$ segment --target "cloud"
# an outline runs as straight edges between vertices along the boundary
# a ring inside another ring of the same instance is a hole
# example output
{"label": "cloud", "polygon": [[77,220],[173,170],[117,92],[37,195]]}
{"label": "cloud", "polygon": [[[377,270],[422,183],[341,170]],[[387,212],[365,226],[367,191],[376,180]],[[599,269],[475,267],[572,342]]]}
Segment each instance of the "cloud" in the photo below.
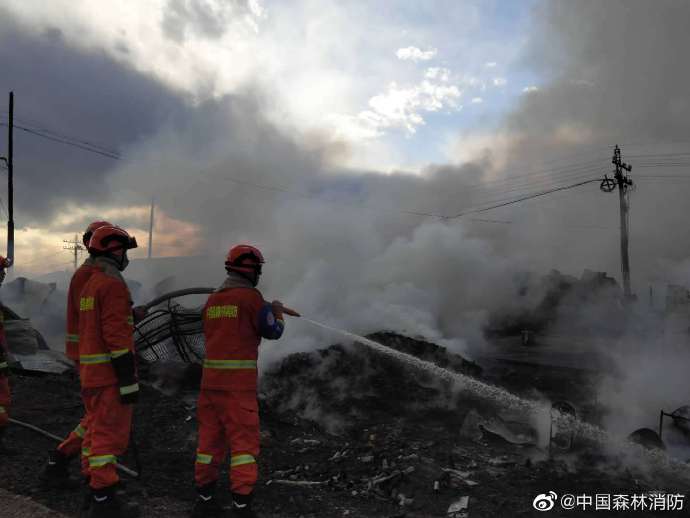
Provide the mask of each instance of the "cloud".
{"label": "cloud", "polygon": [[[0,92],[15,91],[15,123],[28,128],[46,128],[64,135],[84,138],[123,153],[154,132],[166,121],[187,115],[189,108],[184,97],[158,82],[103,54],[75,49],[67,44],[62,31],[55,29],[38,34],[23,30],[10,13],[0,8]],[[65,203],[107,202],[111,195],[104,187],[105,179],[115,171],[118,161],[40,138],[15,128],[15,178],[16,220],[19,225],[39,226],[46,223]],[[0,126],[0,135],[5,142],[6,130]],[[0,110],[6,109],[4,93]]]}
{"label": "cloud", "polygon": [[527,86],[522,89],[522,92],[525,93],[529,93],[538,91],[539,89],[537,86],[533,85],[529,86]]}
{"label": "cloud", "polygon": [[211,39],[219,39],[229,30],[242,30],[242,24],[258,33],[258,22],[264,11],[260,4],[255,0],[251,1],[243,0],[233,0],[222,2],[216,2],[212,0],[168,0],[163,10],[161,25],[164,35],[178,43],[183,43],[190,34]]}
{"label": "cloud", "polygon": [[494,78],[492,82],[494,86],[498,87],[502,87],[506,85],[507,84],[507,80],[505,78],[501,77],[496,77],[498,78]]}
{"label": "cloud", "polygon": [[450,80],[451,72],[448,68],[440,67],[431,67],[426,70],[425,74],[425,78],[434,80],[438,80],[443,82],[447,82]]}
{"label": "cloud", "polygon": [[484,65],[485,68],[495,68],[497,65],[497,63],[495,62],[486,62]]}
{"label": "cloud", "polygon": [[483,99],[480,97],[475,97],[471,99],[471,103],[474,104],[479,104],[483,103]]}
{"label": "cloud", "polygon": [[426,51],[422,51],[422,50],[416,47],[410,46],[411,47],[401,48],[396,51],[396,55],[399,59],[404,61],[407,60],[415,62],[422,61],[427,61],[433,59],[437,53],[437,49],[433,48]]}
{"label": "cloud", "polygon": [[425,124],[424,113],[436,112],[445,109],[457,111],[461,109],[459,102],[462,93],[457,86],[446,84],[442,76],[439,83],[425,79],[418,84],[407,88],[401,87],[395,82],[391,83],[386,92],[376,95],[369,100],[369,109],[361,112],[355,116],[341,116],[335,121],[339,123],[340,131],[348,131],[351,138],[373,138],[382,136],[389,129],[402,129],[409,135],[414,134],[419,126]]}

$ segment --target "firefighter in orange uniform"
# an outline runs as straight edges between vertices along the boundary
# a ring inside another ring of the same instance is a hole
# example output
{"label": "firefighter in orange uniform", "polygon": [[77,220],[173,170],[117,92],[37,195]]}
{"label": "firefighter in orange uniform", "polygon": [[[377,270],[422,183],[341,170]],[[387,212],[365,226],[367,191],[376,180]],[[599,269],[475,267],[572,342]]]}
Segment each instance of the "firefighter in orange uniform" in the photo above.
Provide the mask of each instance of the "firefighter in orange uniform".
{"label": "firefighter in orange uniform", "polygon": [[[4,443],[3,439],[9,417],[10,397],[10,388],[8,379],[9,371],[8,360],[7,355],[8,351],[5,334],[4,325],[4,316],[0,307],[0,455],[12,453]],[[0,255],[0,286],[4,280],[6,275],[5,269],[11,265],[11,261]]]}
{"label": "firefighter in orange uniform", "polygon": [[262,337],[273,340],[280,338],[284,329],[282,304],[278,301],[267,303],[256,288],[264,259],[258,248],[247,245],[237,245],[230,250],[225,264],[228,275],[224,283],[208,299],[203,311],[203,321],[206,349],[201,386],[197,408],[198,432],[198,446],[195,467],[195,479],[198,495],[192,514],[193,517],[222,516],[224,511],[215,498],[215,486],[219,477],[220,465],[230,451],[230,481],[233,504],[233,516],[256,517],[251,508],[252,493],[258,476],[257,460],[259,452],[259,421],[257,395],[257,368],[258,348]]}
{"label": "firefighter in orange uniform", "polygon": [[139,391],[134,350],[133,323],[130,293],[121,274],[128,264],[127,250],[137,247],[136,241],[124,230],[115,226],[105,226],[95,230],[89,242],[88,250],[99,270],[91,276],[81,292],[79,303],[79,364],[82,395],[88,418],[87,428],[83,445],[83,454],[88,458],[89,480],[92,496],[89,516],[94,518],[135,517],[139,515],[138,507],[121,502],[116,493],[119,480],[115,465],[118,456],[124,453],[128,447],[134,403],[138,400]]}
{"label": "firefighter in orange uniform", "polygon": [[[69,285],[67,300],[67,310],[66,319],[67,323],[65,349],[67,356],[74,361],[78,370],[79,362],[79,302],[81,291],[92,275],[100,269],[95,263],[95,257],[90,255],[74,274]],[[45,484],[53,487],[70,486],[68,463],[81,452],[83,439],[88,426],[88,421],[86,413],[77,426],[57,448],[49,453],[48,462],[42,474],[42,479]],[[87,227],[82,239],[85,247],[87,247],[94,231],[101,227],[113,225],[106,221],[94,221]],[[88,474],[88,465],[84,456],[82,464],[82,472],[86,477]]]}

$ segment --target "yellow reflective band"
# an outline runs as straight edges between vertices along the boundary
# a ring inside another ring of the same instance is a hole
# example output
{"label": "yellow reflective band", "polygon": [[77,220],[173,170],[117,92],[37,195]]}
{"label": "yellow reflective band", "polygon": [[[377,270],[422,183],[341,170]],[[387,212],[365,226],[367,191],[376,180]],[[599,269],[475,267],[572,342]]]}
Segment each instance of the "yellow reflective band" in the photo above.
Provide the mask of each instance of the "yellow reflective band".
{"label": "yellow reflective band", "polygon": [[73,432],[74,434],[81,438],[83,438],[86,431],[84,427],[80,424],[73,430]]}
{"label": "yellow reflective band", "polygon": [[66,337],[66,341],[70,343],[78,343],[79,341],[79,335],[77,334],[67,334]]}
{"label": "yellow reflective band", "polygon": [[208,359],[204,360],[203,367],[213,369],[256,369],[257,365],[256,360],[212,360]]}
{"label": "yellow reflective band", "polygon": [[196,463],[203,464],[211,464],[212,460],[212,455],[197,452]]}
{"label": "yellow reflective band", "polygon": [[90,354],[86,355],[80,355],[80,363],[85,365],[100,364],[108,363],[111,361],[110,354]]}
{"label": "yellow reflective band", "polygon": [[130,325],[134,325],[134,320],[132,316],[129,316],[127,319],[127,323]]}
{"label": "yellow reflective band", "polygon": [[86,457],[90,456],[90,449],[88,448],[82,448],[81,452],[82,456]]}
{"label": "yellow reflective band", "polygon": [[111,351],[112,358],[117,358],[126,354],[131,351],[128,349],[118,349],[120,350],[115,350]]}
{"label": "yellow reflective band", "polygon": [[238,314],[238,307],[235,305],[225,305],[221,306],[210,306],[207,310],[206,315],[207,319],[228,318],[236,318]]}
{"label": "yellow reflective band", "polygon": [[8,363],[6,362],[0,362],[0,369],[8,368]]}
{"label": "yellow reflective band", "polygon": [[243,454],[239,455],[231,456],[231,460],[230,464],[231,468],[237,467],[243,465],[249,464],[256,463],[255,459],[252,455],[248,454]]}
{"label": "yellow reflective band", "polygon": [[131,385],[125,386],[119,388],[119,391],[121,395],[127,395],[138,391],[139,389],[138,383],[136,383]]}
{"label": "yellow reflective band", "polygon": [[6,411],[5,407],[1,406],[0,407],[0,414],[5,414],[6,412]]}
{"label": "yellow reflective band", "polygon": [[86,311],[93,310],[95,305],[95,301],[94,297],[82,297],[80,300],[80,311]]}
{"label": "yellow reflective band", "polygon": [[113,455],[102,455],[98,456],[93,456],[89,457],[89,468],[99,468],[111,463],[116,463],[116,457]]}

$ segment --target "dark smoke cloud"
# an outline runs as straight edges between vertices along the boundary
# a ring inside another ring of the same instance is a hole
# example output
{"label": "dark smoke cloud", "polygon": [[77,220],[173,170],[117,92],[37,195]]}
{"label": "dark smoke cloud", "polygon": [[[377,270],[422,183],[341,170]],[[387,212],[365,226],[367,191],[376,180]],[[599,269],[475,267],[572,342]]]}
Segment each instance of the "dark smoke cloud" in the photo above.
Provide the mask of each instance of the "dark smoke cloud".
{"label": "dark smoke cloud", "polygon": [[[686,152],[690,151],[690,69],[686,66],[690,37],[686,22],[690,17],[690,3],[681,0],[543,1],[535,10],[533,36],[526,62],[548,78],[538,91],[525,96],[521,105],[506,119],[505,130],[513,139],[507,151],[509,161],[531,167],[539,159],[569,155],[576,161],[598,156],[604,150],[610,158],[612,146],[619,143],[633,168],[631,176],[638,184],[631,198],[631,259],[634,290],[645,300],[648,282],[690,284],[690,234],[687,224],[687,198],[690,193],[690,183],[686,180],[643,179],[643,175],[687,174],[687,168],[635,167],[643,161],[637,154]],[[604,379],[599,400],[608,407],[607,428],[624,434],[643,426],[655,428],[659,410],[687,404],[687,309],[674,316],[682,322],[681,331],[671,329],[672,317],[660,322],[660,313],[649,312],[644,302],[633,310],[637,333],[631,330],[618,341],[606,344],[617,364],[618,375]],[[566,214],[577,219],[602,222],[615,227],[611,233],[600,233],[605,239],[593,240],[597,232],[578,233],[560,229],[569,244],[553,261],[570,255],[584,266],[606,265],[618,278],[618,197],[592,191],[590,195],[562,195],[559,207],[549,207],[549,214]],[[555,220],[542,228],[545,234],[534,233],[524,236],[523,246],[548,246],[547,237],[559,228]],[[600,324],[612,315],[599,310],[592,314],[592,322]],[[601,172],[610,172],[610,165],[603,159]]]}
{"label": "dark smoke cloud", "polygon": [[[125,152],[128,147],[150,136],[165,120],[188,111],[184,97],[98,51],[88,52],[77,50],[66,45],[61,30],[54,28],[37,35],[22,28],[8,11],[0,9],[0,114],[4,123],[7,119],[7,91],[15,91],[15,123],[34,128],[47,128],[69,136],[85,138],[109,148]],[[117,168],[117,161],[78,149],[51,142],[15,129],[15,180],[16,220],[21,225],[43,225],[69,201],[79,204],[104,202],[110,197],[103,180]],[[6,128],[0,126],[1,150],[5,155]]]}
{"label": "dark smoke cloud", "polygon": [[[631,196],[631,258],[634,285],[642,291],[650,281],[665,282],[669,264],[677,264],[690,255],[690,231],[683,223],[690,182],[670,179],[656,181],[640,177],[644,175],[685,173],[682,169],[639,168],[639,154],[670,153],[690,150],[690,70],[684,64],[690,40],[685,21],[690,17],[690,4],[682,1],[577,1],[544,1],[535,8],[531,39],[524,63],[546,78],[539,90],[525,95],[519,107],[507,117],[503,130],[509,136],[507,149],[502,149],[511,168],[507,173],[544,168],[544,160],[556,160],[547,164],[551,168],[597,159],[600,166],[591,170],[591,178],[611,172],[610,158],[614,144],[621,144],[624,159],[633,165],[632,178],[637,181],[637,189]],[[577,264],[618,274],[618,205],[615,195],[604,195],[593,185],[491,213],[519,215],[532,225],[524,232],[519,230],[503,243],[511,248],[532,249],[550,257],[554,266],[559,262],[563,270],[578,273]],[[574,224],[611,227],[609,231],[569,229]]]}

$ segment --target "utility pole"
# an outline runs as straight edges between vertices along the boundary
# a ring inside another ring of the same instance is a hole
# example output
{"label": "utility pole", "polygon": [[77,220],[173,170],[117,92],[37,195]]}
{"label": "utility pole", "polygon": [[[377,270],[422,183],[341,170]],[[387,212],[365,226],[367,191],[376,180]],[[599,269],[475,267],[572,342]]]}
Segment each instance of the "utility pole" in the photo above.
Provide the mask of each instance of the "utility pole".
{"label": "utility pole", "polygon": [[149,235],[148,244],[148,259],[151,259],[152,255],[152,241],[154,222],[154,199],[153,196],[151,200],[150,217]]}
{"label": "utility pole", "polygon": [[14,259],[14,230],[13,207],[13,124],[14,102],[14,95],[11,91],[9,94],[9,109],[8,132],[8,155],[6,160],[8,172],[8,222],[7,253],[7,257],[13,265]]}
{"label": "utility pole", "polygon": [[76,270],[78,266],[78,253],[85,250],[85,248],[82,244],[78,239],[78,235],[76,233],[73,241],[63,240],[64,246],[63,244],[63,249],[75,252],[74,253],[74,269]]}
{"label": "utility pole", "polygon": [[612,161],[615,167],[614,178],[610,179],[606,174],[602,181],[600,187],[603,192],[611,192],[618,186],[620,209],[620,231],[621,267],[625,300],[630,302],[633,298],[630,283],[630,269],[628,249],[629,242],[628,227],[628,221],[629,207],[627,199],[628,190],[633,186],[633,181],[623,172],[630,172],[632,167],[622,161],[620,148],[616,144]]}

